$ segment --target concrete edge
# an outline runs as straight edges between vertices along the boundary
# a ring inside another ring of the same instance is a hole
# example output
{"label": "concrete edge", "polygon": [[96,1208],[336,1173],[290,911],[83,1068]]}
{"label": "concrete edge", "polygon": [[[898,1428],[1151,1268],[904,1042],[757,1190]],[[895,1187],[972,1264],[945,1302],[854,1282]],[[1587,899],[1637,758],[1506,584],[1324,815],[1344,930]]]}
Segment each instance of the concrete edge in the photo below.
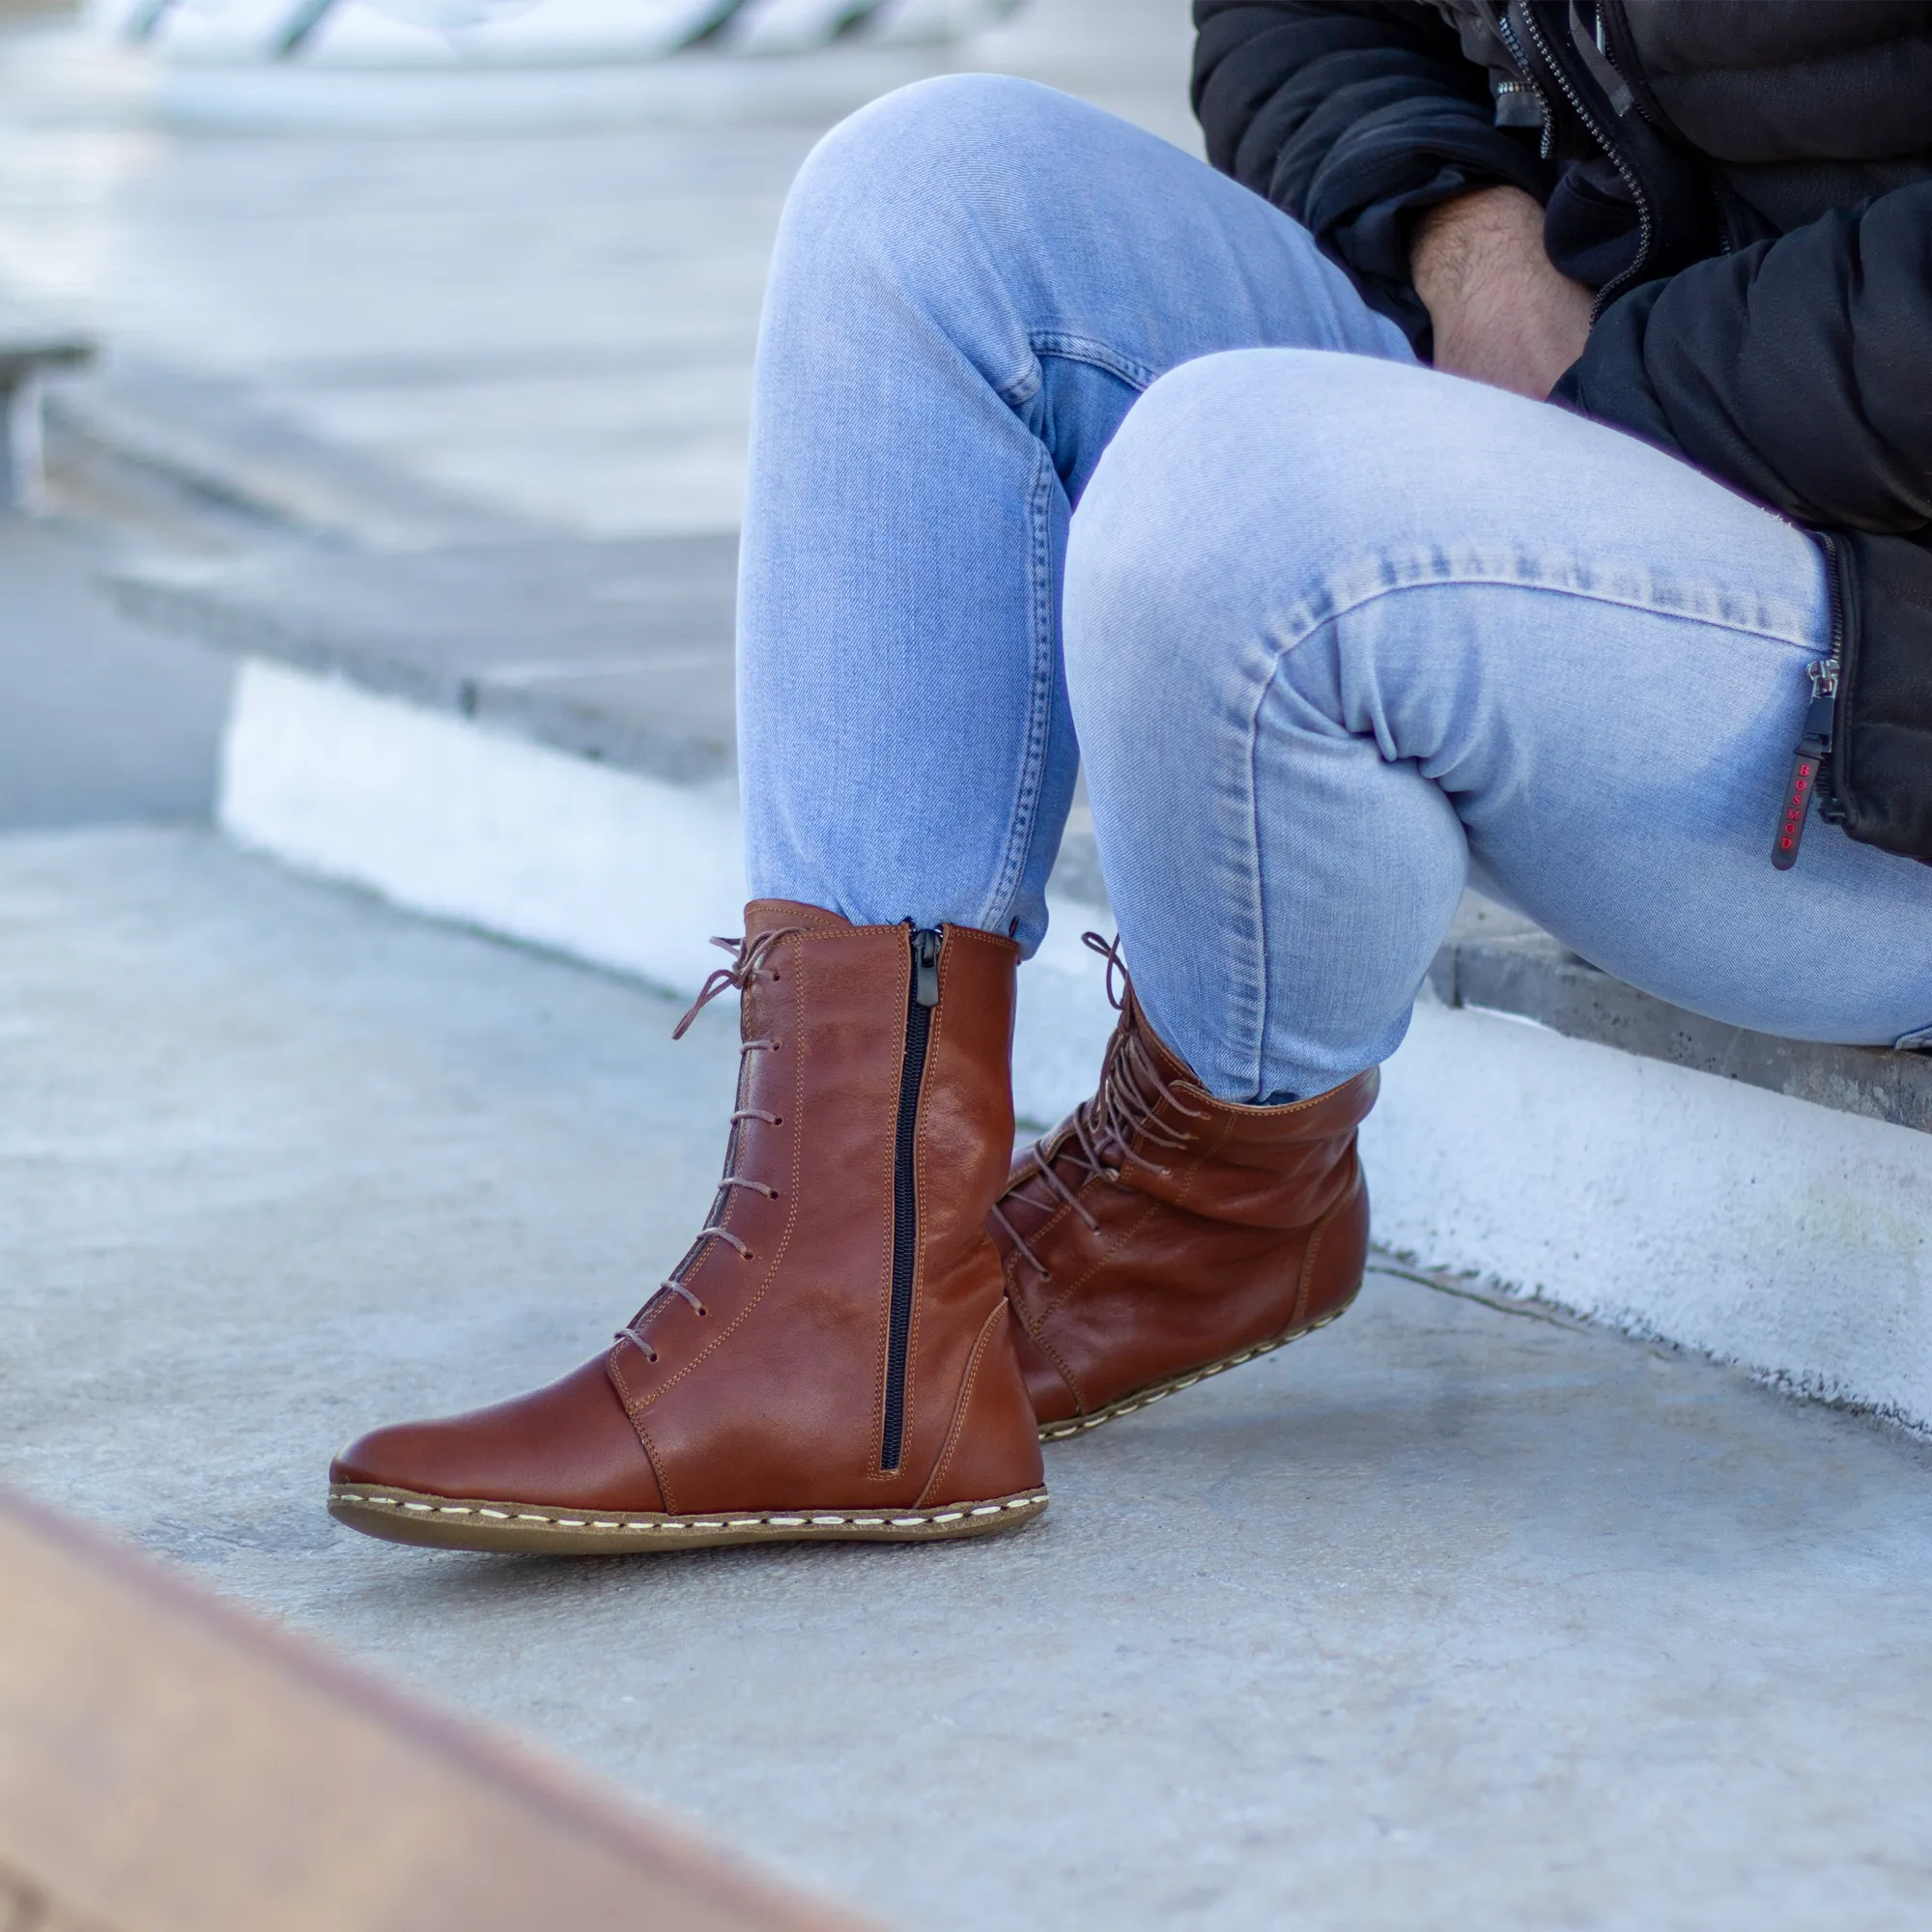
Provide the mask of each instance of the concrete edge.
{"label": "concrete edge", "polygon": [[[310,873],[369,889],[396,904],[626,975],[680,996],[693,996],[719,960],[708,936],[739,929],[746,894],[735,783],[726,776],[697,786],[609,767],[326,674],[243,656],[224,741],[217,821],[234,840]],[[1056,883],[1048,897],[1055,916],[1045,944],[1022,971],[1014,1097],[1023,1122],[1047,1126],[1086,1095],[1112,1026],[1101,963],[1079,943],[1083,928],[1109,923],[1105,906],[1070,896]]]}
{"label": "concrete edge", "polygon": [[[109,589],[127,614],[243,656],[270,657],[297,669],[342,678],[370,692],[507,731],[560,752],[683,786],[729,781],[736,750],[716,731],[652,727],[573,690],[566,676],[503,675],[500,667],[454,668],[347,630],[318,632],[313,622],[280,612],[272,596],[238,595],[232,566],[118,572],[108,580]],[[1932,1054],[1785,1039],[1715,1021],[1653,998],[1598,970],[1522,921],[1503,917],[1495,925],[1453,932],[1431,968],[1430,982],[1444,1004],[1512,1013],[1562,1034],[1921,1132],[1932,1132]],[[1059,895],[1106,914],[1106,894],[1090,824],[1075,823],[1064,842],[1054,879]]]}
{"label": "concrete edge", "polygon": [[1397,1257],[1643,1337],[1691,1349],[1794,1394],[1874,1414],[1922,1434],[1932,1432],[1932,1135],[1548,1029],[1503,1012],[1451,1008],[1425,997],[1404,1046],[1383,1068],[1383,1099],[1362,1131],[1378,1246]]}
{"label": "concrete edge", "polygon": [[1531,1020],[1560,1034],[1919,1132],[1932,1132],[1932,1054],[1784,1039],[1713,1020],[1649,996],[1590,965],[1545,934],[1538,932],[1448,944],[1431,967],[1430,983],[1444,1005],[1498,1012]]}

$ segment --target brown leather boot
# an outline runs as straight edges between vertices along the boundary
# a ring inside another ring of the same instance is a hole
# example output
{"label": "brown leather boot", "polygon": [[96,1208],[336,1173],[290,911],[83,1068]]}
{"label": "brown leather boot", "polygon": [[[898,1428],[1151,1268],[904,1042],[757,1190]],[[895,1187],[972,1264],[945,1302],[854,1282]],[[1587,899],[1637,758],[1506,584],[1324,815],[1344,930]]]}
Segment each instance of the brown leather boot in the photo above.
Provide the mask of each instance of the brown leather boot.
{"label": "brown leather boot", "polygon": [[1046,1504],[1036,1426],[1015,1354],[997,1252],[981,1228],[1012,1145],[1009,1064],[1017,948],[977,929],[859,926],[808,904],[753,902],[734,965],[716,974],[678,1031],[725,984],[742,989],[741,1076],[724,1174],[707,1224],[669,1279],[601,1356],[537,1393],[460,1417],[382,1429],[346,1449],[331,1467],[330,1513],[353,1527],[391,1540],[474,1549],[609,1553],[781,1539],[931,1540],[1014,1527]]}
{"label": "brown leather boot", "polygon": [[1379,1074],[1373,1068],[1321,1096],[1284,1106],[1245,1106],[1214,1099],[1148,1024],[1114,947],[1088,935],[1122,974],[1121,1014],[1094,1096],[1017,1160],[987,1226],[1003,1252],[1008,1293],[1022,1328],[1018,1352],[1044,1440],[1078,1434],[1272,1350],[1336,1319],[1359,1292],[1368,1245],[1369,1204],[1356,1154],[1356,1130],[1376,1099]]}

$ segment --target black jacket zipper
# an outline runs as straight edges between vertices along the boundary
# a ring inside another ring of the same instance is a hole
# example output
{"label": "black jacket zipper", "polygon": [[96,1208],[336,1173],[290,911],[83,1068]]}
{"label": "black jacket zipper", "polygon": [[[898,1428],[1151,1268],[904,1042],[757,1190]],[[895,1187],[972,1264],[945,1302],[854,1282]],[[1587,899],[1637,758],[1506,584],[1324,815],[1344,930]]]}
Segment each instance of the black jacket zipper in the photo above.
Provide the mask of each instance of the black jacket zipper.
{"label": "black jacket zipper", "polygon": [[1773,865],[1785,871],[1796,865],[1812,804],[1818,800],[1822,816],[1837,816],[1831,777],[1838,696],[1843,677],[1843,659],[1847,622],[1843,558],[1836,539],[1828,533],[1814,532],[1824,554],[1832,616],[1831,640],[1827,657],[1806,666],[1812,692],[1801,737],[1793,755],[1792,775],[1785,793],[1773,851]]}
{"label": "black jacket zipper", "polygon": [[944,935],[933,928],[909,930],[912,972],[909,980],[904,1051],[896,1124],[895,1156],[893,1264],[881,1451],[881,1470],[896,1471],[903,1457],[906,1375],[918,1257],[918,1207],[915,1177],[918,1116],[933,1015],[940,998],[939,963]]}
{"label": "black jacket zipper", "polygon": [[[1611,301],[1639,279],[1653,251],[1656,229],[1655,214],[1643,182],[1585,102],[1539,23],[1533,6],[1526,1],[1518,8],[1503,4],[1497,14],[1498,33],[1531,88],[1540,94],[1543,86],[1517,32],[1512,14],[1518,11],[1543,69],[1554,81],[1580,124],[1611,161],[1632,193],[1639,219],[1639,247],[1630,266],[1596,292],[1590,318],[1593,325]],[[1554,112],[1545,99],[1546,155],[1554,135]]]}

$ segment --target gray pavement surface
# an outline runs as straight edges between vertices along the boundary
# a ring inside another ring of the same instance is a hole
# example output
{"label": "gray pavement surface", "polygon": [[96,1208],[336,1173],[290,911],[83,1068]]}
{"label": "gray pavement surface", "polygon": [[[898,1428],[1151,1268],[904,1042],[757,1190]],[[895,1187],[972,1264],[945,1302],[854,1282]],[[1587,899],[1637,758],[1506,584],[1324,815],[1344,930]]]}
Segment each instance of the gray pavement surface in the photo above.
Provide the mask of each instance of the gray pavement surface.
{"label": "gray pavement surface", "polygon": [[211,811],[233,664],[222,656],[120,617],[99,584],[99,573],[123,553],[119,541],[97,526],[0,515],[0,830],[116,821],[205,819]]}
{"label": "gray pavement surface", "polygon": [[[288,473],[287,441],[297,436],[486,517],[603,535],[735,529],[739,518],[752,357],[769,247],[789,180],[821,132],[883,81],[866,65],[828,112],[824,80],[839,54],[742,65],[798,76],[794,107],[776,82],[736,116],[585,129],[564,110],[547,130],[526,134],[226,134],[165,129],[61,87],[29,42],[12,59],[0,44],[0,288],[98,332],[110,351],[99,375],[70,386],[77,407],[100,428],[314,513],[319,485]],[[1198,150],[1186,98],[1188,0],[1031,0],[1009,22],[924,64],[1014,71],[1082,94]],[[334,521],[385,540],[399,520],[388,492],[333,493]]]}
{"label": "gray pavement surface", "polygon": [[1308,1342],[1053,1452],[1046,1519],[1007,1541],[950,1548],[748,1551],[564,1563],[438,1555],[360,1541],[323,1515],[323,1465],[337,1441],[374,1420],[505,1395],[588,1353],[677,1253],[710,1193],[734,1059],[730,1017],[715,1009],[674,1048],[671,1006],[633,987],[289,879],[193,832],[128,831],[0,839],[0,1474],[324,1636],[433,1697],[515,1726],[787,1872],[913,1927],[1911,1927],[1932,1910],[1932,1450],[1869,1422],[1792,1403],[1699,1360],[1380,1274],[1349,1319]]}
{"label": "gray pavement surface", "polygon": [[[241,135],[158,126],[123,86],[78,86],[72,58],[50,59],[39,34],[0,31],[0,305],[84,327],[105,346],[99,369],[59,384],[49,401],[56,520],[0,521],[0,827],[205,816],[213,794],[226,665],[121,621],[94,591],[93,575],[128,555],[198,558],[313,541],[393,549],[733,531],[738,522],[753,347],[771,236],[791,176],[823,129],[883,81],[921,69],[832,56],[736,64],[759,76],[740,106],[589,128],[569,111],[570,71],[554,74],[560,112],[526,130],[432,132],[430,94],[420,132]],[[1009,22],[923,67],[984,66],[1073,89],[1189,145],[1187,0],[1033,0]],[[569,711],[569,693],[516,691],[504,706]]]}

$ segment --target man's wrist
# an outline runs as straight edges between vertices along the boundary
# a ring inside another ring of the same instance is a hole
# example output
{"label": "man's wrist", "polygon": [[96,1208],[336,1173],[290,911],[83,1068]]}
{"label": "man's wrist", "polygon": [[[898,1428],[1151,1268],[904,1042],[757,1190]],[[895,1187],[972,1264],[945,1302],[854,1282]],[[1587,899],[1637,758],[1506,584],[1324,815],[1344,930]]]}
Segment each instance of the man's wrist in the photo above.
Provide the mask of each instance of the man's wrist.
{"label": "man's wrist", "polygon": [[1590,327],[1591,292],[1557,271],[1543,246],[1543,211],[1533,197],[1515,187],[1495,185],[1430,209],[1416,226],[1410,252],[1414,287],[1433,320],[1435,367],[1541,400],[1585,347]]}
{"label": "man's wrist", "polygon": [[1427,308],[1466,298],[1474,285],[1493,273],[1500,261],[1516,262],[1531,251],[1542,258],[1543,209],[1521,188],[1500,185],[1467,192],[1429,208],[1415,224],[1409,248],[1413,285]]}

